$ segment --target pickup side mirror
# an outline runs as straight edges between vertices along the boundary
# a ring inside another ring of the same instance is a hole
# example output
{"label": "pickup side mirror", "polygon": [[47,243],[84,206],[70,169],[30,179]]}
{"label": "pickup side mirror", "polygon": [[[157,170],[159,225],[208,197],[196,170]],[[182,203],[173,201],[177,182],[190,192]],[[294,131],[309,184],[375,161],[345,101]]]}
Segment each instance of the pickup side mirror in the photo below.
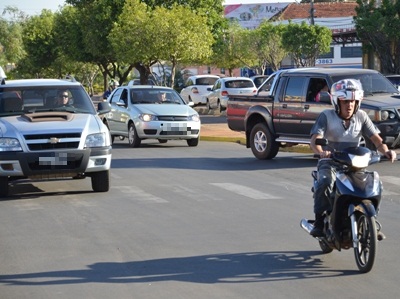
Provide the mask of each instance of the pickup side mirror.
{"label": "pickup side mirror", "polygon": [[323,103],[327,103],[329,104],[333,103],[331,101],[331,96],[328,92],[324,91],[321,91],[319,97],[319,102]]}

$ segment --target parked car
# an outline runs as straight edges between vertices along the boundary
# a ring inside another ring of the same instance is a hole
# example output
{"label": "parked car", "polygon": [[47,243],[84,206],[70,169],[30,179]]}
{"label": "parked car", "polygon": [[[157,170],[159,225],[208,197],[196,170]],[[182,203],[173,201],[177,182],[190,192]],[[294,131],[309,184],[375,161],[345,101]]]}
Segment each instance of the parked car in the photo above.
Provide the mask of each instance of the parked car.
{"label": "parked car", "polygon": [[105,102],[99,102],[97,112],[92,101],[82,85],[74,80],[44,79],[26,79],[22,80],[4,80],[0,87],[0,197],[9,195],[9,183],[14,185],[23,180],[54,180],[90,177],[93,191],[98,192],[108,192],[110,183],[109,176],[112,154],[111,142],[109,132],[98,115],[110,112],[110,105]]}
{"label": "parked car", "polygon": [[[141,85],[140,80],[141,79],[134,79],[130,81],[132,83],[130,84],[137,85]],[[157,85],[155,81],[152,79],[148,79],[147,81],[147,85]]]}
{"label": "parked car", "polygon": [[267,75],[256,75],[249,78],[254,82],[256,87],[258,88],[269,76]]}
{"label": "parked car", "polygon": [[254,83],[250,78],[246,77],[227,77],[218,79],[212,88],[208,88],[209,93],[205,97],[205,101],[208,109],[219,109],[220,112],[226,110],[228,98],[229,95],[253,95],[257,93],[257,89]]}
{"label": "parked car", "polygon": [[177,92],[173,89],[168,87],[139,85],[135,85],[131,83],[126,86],[122,86],[118,88],[112,93],[108,99],[111,106],[111,111],[105,117],[104,121],[110,131],[112,143],[115,137],[123,138],[127,137],[131,147],[139,147],[142,140],[149,139],[157,139],[160,143],[164,143],[170,140],[186,140],[189,146],[197,146],[199,141],[201,123],[199,115],[195,110],[190,107],[194,104],[186,104]]}
{"label": "parked car", "polygon": [[181,97],[183,98],[186,103],[192,102],[196,105],[204,105],[206,104],[205,100],[204,95],[208,93],[207,89],[212,87],[215,83],[220,77],[215,75],[210,75],[194,75],[189,77],[186,81],[183,88],[180,93]]}

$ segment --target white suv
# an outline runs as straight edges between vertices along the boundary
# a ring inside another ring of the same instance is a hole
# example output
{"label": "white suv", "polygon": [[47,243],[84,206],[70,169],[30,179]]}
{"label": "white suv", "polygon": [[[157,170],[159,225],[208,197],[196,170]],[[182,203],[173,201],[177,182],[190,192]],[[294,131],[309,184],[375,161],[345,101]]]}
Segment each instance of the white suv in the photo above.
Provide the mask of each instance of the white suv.
{"label": "white suv", "polygon": [[43,79],[5,80],[0,86],[0,196],[7,196],[9,192],[9,181],[18,182],[18,178],[42,180],[91,177],[92,189],[96,192],[105,192],[109,190],[109,173],[111,162],[111,143],[109,131],[98,115],[111,111],[108,103],[104,102],[99,103],[97,113],[92,101],[82,85],[74,80]]}

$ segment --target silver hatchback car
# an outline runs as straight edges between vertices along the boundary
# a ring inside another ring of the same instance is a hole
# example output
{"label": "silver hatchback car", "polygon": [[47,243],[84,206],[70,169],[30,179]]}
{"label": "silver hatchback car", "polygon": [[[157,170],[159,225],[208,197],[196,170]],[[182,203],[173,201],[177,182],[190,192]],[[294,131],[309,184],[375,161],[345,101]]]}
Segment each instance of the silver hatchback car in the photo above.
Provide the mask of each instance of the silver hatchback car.
{"label": "silver hatchback car", "polygon": [[117,135],[122,139],[127,137],[131,147],[139,147],[143,139],[157,139],[160,143],[164,143],[170,140],[186,140],[189,146],[198,146],[201,124],[199,114],[193,109],[189,105],[184,102],[180,96],[174,89],[167,87],[144,85],[137,85],[129,84],[126,86],[121,86],[115,90],[108,99],[111,106],[111,111],[106,115],[104,120],[109,129],[113,141]]}
{"label": "silver hatchback car", "polygon": [[208,88],[209,93],[205,95],[205,101],[208,109],[219,109],[220,112],[226,110],[229,95],[252,95],[256,94],[257,90],[254,81],[247,77],[226,77],[218,79],[212,88]]}

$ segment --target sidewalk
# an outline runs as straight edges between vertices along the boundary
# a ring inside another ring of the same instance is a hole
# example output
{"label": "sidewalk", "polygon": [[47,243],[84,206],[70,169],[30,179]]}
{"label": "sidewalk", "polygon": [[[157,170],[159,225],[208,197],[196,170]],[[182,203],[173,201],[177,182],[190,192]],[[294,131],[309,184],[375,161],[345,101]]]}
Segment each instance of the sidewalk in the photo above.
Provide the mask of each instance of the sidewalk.
{"label": "sidewalk", "polygon": [[245,139],[245,133],[243,132],[236,132],[229,129],[228,125],[225,123],[223,124],[202,124],[201,127],[201,131],[200,136],[203,137],[207,137],[218,138],[216,137],[225,138],[236,138],[240,139],[241,138]]}

